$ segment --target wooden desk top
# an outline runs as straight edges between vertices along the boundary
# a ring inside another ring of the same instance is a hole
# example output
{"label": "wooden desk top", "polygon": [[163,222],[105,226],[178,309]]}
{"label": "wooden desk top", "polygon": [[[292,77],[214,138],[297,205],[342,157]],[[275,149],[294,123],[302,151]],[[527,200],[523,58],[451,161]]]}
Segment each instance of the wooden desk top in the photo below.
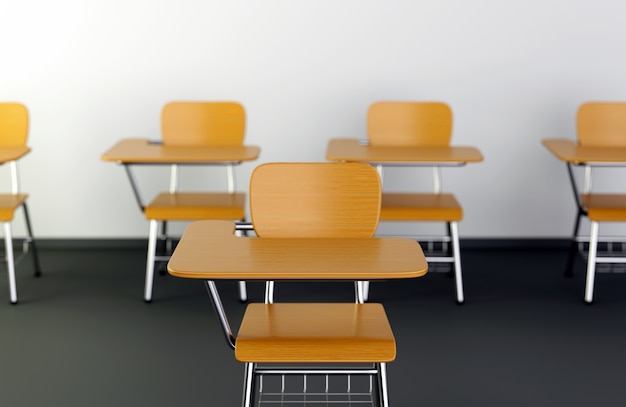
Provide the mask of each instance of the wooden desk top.
{"label": "wooden desk top", "polygon": [[259,148],[255,146],[228,146],[204,147],[166,146],[154,143],[147,139],[122,139],[101,156],[101,160],[129,164],[152,164],[217,163],[250,161],[258,158]]}
{"label": "wooden desk top", "polygon": [[479,150],[473,147],[403,147],[371,146],[363,145],[356,139],[331,139],[327,148],[326,159],[333,161],[351,161],[371,163],[438,163],[461,164],[483,161],[483,157]]}
{"label": "wooden desk top", "polygon": [[19,147],[6,147],[0,148],[0,164],[6,163],[12,161],[19,159],[31,151],[30,147],[24,146]]}
{"label": "wooden desk top", "polygon": [[346,280],[377,280],[420,277],[427,273],[427,263],[419,244],[411,239],[388,238],[330,239],[298,238],[251,238],[234,236],[234,223],[226,221],[200,221],[188,225],[168,264],[169,273],[178,277],[212,280],[221,279],[250,280],[291,280],[295,279]]}
{"label": "wooden desk top", "polygon": [[558,158],[563,161],[570,163],[607,163],[617,163],[626,164],[626,148],[622,147],[610,147],[580,146],[575,140],[561,139],[543,139],[542,144],[547,148]]}

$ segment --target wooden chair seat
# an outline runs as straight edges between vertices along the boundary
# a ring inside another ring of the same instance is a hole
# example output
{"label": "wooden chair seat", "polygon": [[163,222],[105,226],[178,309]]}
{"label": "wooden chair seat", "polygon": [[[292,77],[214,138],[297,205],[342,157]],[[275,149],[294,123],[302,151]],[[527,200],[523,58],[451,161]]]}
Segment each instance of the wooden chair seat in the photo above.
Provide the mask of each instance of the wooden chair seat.
{"label": "wooden chair seat", "polygon": [[28,196],[27,194],[0,194],[0,221],[7,222],[13,220],[14,214],[16,209],[20,207],[26,200]]}
{"label": "wooden chair seat", "polygon": [[145,209],[145,215],[147,219],[164,221],[213,219],[222,220],[242,220],[245,216],[245,207],[246,195],[242,193],[160,193]]}
{"label": "wooden chair seat", "polygon": [[462,220],[463,214],[462,208],[456,199],[453,194],[445,193],[436,194],[428,193],[383,193],[382,198],[380,221],[445,221],[449,222]]}
{"label": "wooden chair seat", "polygon": [[396,354],[395,340],[383,306],[376,303],[356,304],[352,303],[281,303],[279,304],[250,304],[247,308],[236,340],[235,355],[238,361],[252,363],[384,363],[394,361]]}
{"label": "wooden chair seat", "polygon": [[616,222],[622,222],[626,221],[626,194],[594,194],[585,194],[581,195],[581,201],[583,205],[587,210],[588,218],[593,221]]}

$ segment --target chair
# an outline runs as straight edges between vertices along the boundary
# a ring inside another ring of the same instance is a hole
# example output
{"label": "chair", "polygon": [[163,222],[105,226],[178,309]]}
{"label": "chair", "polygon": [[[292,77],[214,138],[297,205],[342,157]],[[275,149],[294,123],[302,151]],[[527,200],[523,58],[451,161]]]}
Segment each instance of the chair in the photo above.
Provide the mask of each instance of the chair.
{"label": "chair", "polygon": [[[626,194],[592,192],[592,164],[584,164],[585,173],[582,192],[578,192],[573,166],[578,164],[568,163],[568,169],[571,181],[575,191],[578,208],[566,274],[571,275],[578,237],[581,218],[586,215],[590,222],[590,229],[584,301],[592,304],[596,267],[597,263],[626,263],[626,256],[620,256],[616,253],[603,256],[598,256],[598,245],[614,239],[599,238],[599,223],[604,222],[626,222]],[[579,108],[577,115],[577,137],[579,146],[603,148],[626,148],[626,103],[612,103],[594,102],[582,104]]]}
{"label": "chair", "polygon": [[[247,308],[236,339],[235,354],[237,360],[246,364],[244,406],[252,405],[257,381],[261,392],[264,377],[274,375],[298,375],[303,377],[302,397],[306,395],[307,379],[309,375],[326,376],[327,387],[329,374],[369,375],[377,378],[377,392],[382,406],[388,406],[386,363],[395,360],[395,341],[382,304],[364,303],[360,294],[357,303],[296,303],[274,304],[273,290],[267,290],[264,304],[250,304]],[[370,165],[355,163],[274,163],[259,166],[253,172],[250,183],[250,207],[252,223],[258,238],[339,238],[354,237],[371,238],[376,231],[380,208],[380,181],[376,172]],[[331,364],[329,368],[310,367],[309,364]]]}
{"label": "chair", "polygon": [[[167,221],[226,220],[245,221],[245,194],[235,192],[234,163],[222,163],[226,166],[228,187],[228,192],[178,192],[179,165],[171,164],[170,190],[157,195],[144,209],[145,216],[150,222],[148,252],[144,298],[146,302],[151,302],[155,263],[169,261],[171,251],[167,231]],[[164,105],[161,118],[162,144],[169,146],[242,146],[245,134],[245,111],[241,104],[233,102],[173,102]],[[157,255],[158,225],[162,226],[161,239],[166,242],[165,255]],[[245,301],[247,297],[245,283],[240,281],[240,300]]]}
{"label": "chair", "polygon": [[[452,134],[452,112],[448,104],[433,102],[379,102],[371,105],[367,117],[368,143],[373,146],[401,147],[405,146],[422,147],[449,147]],[[464,303],[464,295],[459,244],[458,223],[463,217],[462,207],[452,193],[442,193],[440,167],[446,163],[432,163],[433,171],[433,191],[426,193],[397,193],[383,192],[380,221],[408,222],[445,222],[447,229],[445,236],[428,237],[430,241],[435,240],[451,244],[449,256],[439,256],[427,255],[428,263],[439,262],[452,263],[456,285],[456,299],[459,304]],[[382,180],[383,174],[383,165],[377,165]],[[407,165],[419,165],[414,162]],[[452,163],[449,165],[459,165],[459,163]]]}
{"label": "chair", "polygon": [[24,213],[27,235],[24,241],[22,254],[26,254],[31,246],[36,278],[41,275],[41,270],[26,203],[28,195],[19,192],[19,177],[17,160],[22,156],[30,151],[26,144],[28,135],[28,111],[24,105],[17,103],[0,103],[0,154],[2,163],[9,163],[10,167],[12,188],[10,193],[0,193],[0,220],[4,226],[6,259],[8,272],[10,295],[10,302],[15,305],[18,301],[16,286],[15,265],[21,257],[15,259],[13,249],[12,221],[16,210],[21,207]]}

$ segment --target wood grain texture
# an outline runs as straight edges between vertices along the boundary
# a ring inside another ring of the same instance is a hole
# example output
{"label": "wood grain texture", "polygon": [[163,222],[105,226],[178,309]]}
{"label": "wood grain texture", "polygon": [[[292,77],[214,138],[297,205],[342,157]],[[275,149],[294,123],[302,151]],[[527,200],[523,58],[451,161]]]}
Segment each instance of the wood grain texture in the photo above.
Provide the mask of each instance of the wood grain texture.
{"label": "wood grain texture", "polygon": [[384,193],[382,197],[382,204],[380,220],[383,221],[460,221],[463,217],[463,210],[453,194],[445,193],[438,194],[416,193],[412,194],[408,193]]}
{"label": "wood grain texture", "polygon": [[206,164],[251,161],[257,159],[260,151],[258,147],[252,146],[206,146],[202,147],[188,146],[169,146],[151,143],[149,139],[123,139],[114,145],[101,156],[101,160],[129,164],[172,164],[199,163]]}
{"label": "wood grain texture", "polygon": [[6,222],[12,220],[14,216],[15,210],[23,204],[26,200],[28,196],[27,194],[0,194],[0,221]]}
{"label": "wood grain texture", "polygon": [[167,220],[192,220],[213,219],[236,220],[243,220],[245,216],[245,201],[246,197],[244,193],[161,193],[154,198],[145,208],[144,213],[146,219]]}
{"label": "wood grain texture", "polygon": [[452,135],[452,111],[447,104],[439,102],[377,102],[370,106],[367,116],[367,128],[369,141],[372,146],[421,147],[427,146],[432,147],[444,147],[449,146]]}
{"label": "wood grain texture", "polygon": [[0,163],[5,163],[16,160],[20,159],[31,151],[30,147],[25,146],[21,147],[10,147],[6,148],[0,147]]}
{"label": "wood grain texture", "polygon": [[358,163],[270,163],[259,166],[253,171],[250,181],[250,207],[251,217],[256,233],[259,237],[305,237],[314,238],[347,237],[372,237],[377,229],[380,210],[381,185],[378,173],[369,165]]}
{"label": "wood grain texture", "polygon": [[626,147],[594,146],[584,146],[579,144],[575,141],[566,139],[545,139],[541,142],[547,149],[559,159],[565,162],[578,164],[609,163],[626,163]]}
{"label": "wood grain texture", "polygon": [[389,164],[431,165],[435,163],[446,164],[460,164],[481,162],[483,157],[479,150],[474,147],[453,146],[441,147],[409,147],[387,146],[373,146],[363,145],[356,139],[331,139],[326,152],[326,158],[331,161],[340,161]]}
{"label": "wood grain texture", "polygon": [[577,137],[580,145],[585,146],[608,147],[617,147],[626,148],[626,102],[592,102],[582,104],[579,108],[577,114]]}
{"label": "wood grain texture", "polygon": [[169,146],[242,146],[245,134],[245,111],[242,105],[236,102],[170,102],[163,107],[161,117],[161,129],[163,144]]}
{"label": "wood grain texture", "polygon": [[26,144],[28,135],[29,117],[27,107],[20,103],[0,103],[0,148],[7,148],[24,147]]}
{"label": "wood grain texture", "polygon": [[23,104],[17,103],[0,103],[0,163],[4,163],[16,160],[30,152],[30,148],[26,145],[27,141],[29,124],[29,117],[27,108]]}
{"label": "wood grain texture", "polygon": [[289,304],[250,304],[247,308],[236,340],[235,353],[236,359],[241,362],[280,363],[301,363],[314,362],[318,363],[343,362],[359,363],[376,362],[392,362],[396,355],[395,340],[383,306],[375,303],[359,304]]}
{"label": "wood grain texture", "polygon": [[392,238],[252,238],[234,237],[234,224],[227,221],[198,221],[189,225],[185,231],[168,264],[169,273],[177,277],[205,279],[264,280],[292,280],[296,279],[313,280],[380,280],[402,278],[413,278],[425,275],[427,271],[427,264],[420,245],[412,239]]}
{"label": "wood grain texture", "polygon": [[582,204],[587,210],[589,219],[594,221],[617,222],[622,222],[626,221],[626,194],[599,194],[594,193],[590,194],[581,194],[581,200]]}

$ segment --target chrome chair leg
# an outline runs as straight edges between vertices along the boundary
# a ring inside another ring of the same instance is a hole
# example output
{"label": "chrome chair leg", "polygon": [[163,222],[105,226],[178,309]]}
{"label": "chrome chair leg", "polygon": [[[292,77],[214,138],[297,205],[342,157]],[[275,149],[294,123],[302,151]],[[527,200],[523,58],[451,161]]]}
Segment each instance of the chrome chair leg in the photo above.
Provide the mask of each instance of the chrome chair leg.
{"label": "chrome chair leg", "polygon": [[383,407],[389,407],[388,392],[387,380],[386,363],[377,363],[378,377],[379,386],[380,406]]}
{"label": "chrome chair leg", "polygon": [[369,282],[365,281],[357,281],[356,283],[355,281],[356,295],[356,303],[360,304],[364,304],[367,300],[368,298],[368,294]]}
{"label": "chrome chair leg", "polygon": [[464,301],[464,293],[462,275],[460,256],[460,250],[458,230],[458,226],[457,222],[450,222],[449,224],[450,234],[452,246],[452,254],[454,263],[455,281],[456,285],[457,303],[462,304]]}
{"label": "chrome chair leg", "polygon": [[591,228],[589,246],[587,269],[585,292],[585,302],[589,304],[593,302],[593,295],[595,275],[596,260],[597,254],[598,235],[599,223],[595,221],[591,221]]}
{"label": "chrome chair leg", "polygon": [[238,282],[239,292],[239,297],[241,302],[246,302],[248,298],[247,291],[247,286],[245,281],[240,281]]}
{"label": "chrome chair leg", "polygon": [[17,297],[16,282],[14,260],[13,252],[12,235],[12,230],[10,222],[4,222],[5,243],[6,257],[8,273],[9,284],[10,294],[10,301],[13,305],[17,303]]}
{"label": "chrome chair leg", "polygon": [[[241,302],[246,302],[248,298],[247,289],[247,285],[245,281],[239,281],[238,287],[239,291],[239,298]],[[241,231],[242,230],[236,230],[235,233],[236,236],[244,236],[246,235],[245,230]]]}
{"label": "chrome chair leg", "polygon": [[243,407],[252,407],[252,402],[254,378],[254,374],[255,364],[253,363],[246,363],[245,365],[244,388]]}
{"label": "chrome chair leg", "polygon": [[[354,281],[356,293],[357,302],[360,302],[361,304],[365,302],[369,299],[370,291],[370,282],[368,281]],[[359,301],[360,298],[363,301]]]}
{"label": "chrome chair leg", "polygon": [[152,298],[152,294],[154,273],[156,252],[157,237],[158,231],[158,220],[150,220],[150,228],[149,233],[148,248],[146,270],[145,285],[144,298],[146,302],[151,302]]}
{"label": "chrome chair leg", "polygon": [[270,304],[274,303],[274,292],[275,282],[273,281],[267,281],[265,284],[265,288],[264,303],[266,304]]}

